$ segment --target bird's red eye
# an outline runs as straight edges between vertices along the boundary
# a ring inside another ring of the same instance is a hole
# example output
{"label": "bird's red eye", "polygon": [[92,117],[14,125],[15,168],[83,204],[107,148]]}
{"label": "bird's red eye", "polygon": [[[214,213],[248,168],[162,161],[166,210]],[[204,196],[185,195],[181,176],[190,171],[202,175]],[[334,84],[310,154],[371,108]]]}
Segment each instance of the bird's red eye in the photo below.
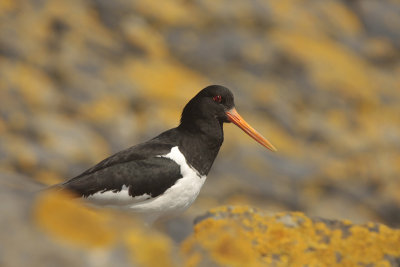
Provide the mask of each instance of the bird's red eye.
{"label": "bird's red eye", "polygon": [[219,95],[217,95],[213,97],[213,100],[218,103],[220,103],[222,101],[222,97]]}

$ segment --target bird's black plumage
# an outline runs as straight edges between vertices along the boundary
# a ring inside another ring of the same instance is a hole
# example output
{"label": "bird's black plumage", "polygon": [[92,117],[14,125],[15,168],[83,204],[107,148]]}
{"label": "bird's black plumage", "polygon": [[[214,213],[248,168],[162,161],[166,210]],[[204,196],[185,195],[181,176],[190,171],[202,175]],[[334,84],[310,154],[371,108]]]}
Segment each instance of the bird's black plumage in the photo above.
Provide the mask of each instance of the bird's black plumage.
{"label": "bird's black plumage", "polygon": [[178,165],[170,159],[158,156],[166,154],[177,144],[170,140],[174,140],[174,128],[149,141],[129,148],[119,152],[99,163],[78,176],[75,177],[63,184],[64,187],[85,197],[89,196],[98,192],[112,191],[117,192],[121,190],[123,185],[128,185],[130,196],[139,196],[145,194],[155,197],[161,194],[168,188],[175,183],[177,179],[181,178],[180,169]]}
{"label": "bird's black plumage", "polygon": [[[71,190],[81,196],[87,197],[96,193],[110,191],[116,192],[120,191],[124,185],[129,187],[129,195],[133,197],[147,194],[153,198],[162,194],[182,177],[179,165],[171,159],[159,156],[165,155],[170,152],[173,147],[177,146],[186,159],[187,164],[194,168],[201,175],[207,175],[218,153],[223,141],[223,122],[229,122],[225,112],[234,107],[234,101],[232,93],[225,87],[214,85],[205,88],[189,101],[183,110],[180,125],[175,128],[171,129],[148,141],[129,148],[113,155],[77,176],[58,186]],[[220,97],[215,101],[215,96]]]}

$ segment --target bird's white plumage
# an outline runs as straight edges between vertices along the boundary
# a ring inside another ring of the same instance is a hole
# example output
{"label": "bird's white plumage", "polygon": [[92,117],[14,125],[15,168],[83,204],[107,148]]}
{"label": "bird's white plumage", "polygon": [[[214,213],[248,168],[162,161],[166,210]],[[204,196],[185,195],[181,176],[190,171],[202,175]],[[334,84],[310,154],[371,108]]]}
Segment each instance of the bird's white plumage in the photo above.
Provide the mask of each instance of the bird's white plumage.
{"label": "bird's white plumage", "polygon": [[121,191],[117,192],[109,191],[103,192],[99,192],[88,197],[88,199],[93,201],[97,204],[120,207],[121,208],[128,208],[134,212],[143,213],[149,223],[151,223],[160,218],[164,218],[174,216],[186,210],[194,201],[197,197],[206,179],[206,176],[201,176],[194,168],[189,165],[177,146],[174,146],[168,154],[158,156],[171,159],[179,165],[182,178],[178,179],[176,183],[162,194],[152,199],[149,195],[145,194],[141,196],[133,197],[128,195],[128,186],[124,185]]}
{"label": "bird's white plumage", "polygon": [[197,197],[206,179],[206,176],[201,176],[195,169],[188,165],[184,156],[180,151],[177,146],[171,149],[170,153],[160,157],[166,157],[176,162],[180,166],[180,170],[183,177],[176,182],[173,186],[168,189],[161,195],[153,199],[148,200],[141,203],[133,204],[131,207],[134,211],[146,213],[148,221],[153,221],[159,218],[163,218],[176,215],[187,209],[194,201]]}
{"label": "bird's white plumage", "polygon": [[143,201],[147,199],[151,198],[151,196],[147,194],[144,194],[140,196],[133,197],[129,195],[129,189],[127,185],[123,185],[121,191],[113,192],[115,191],[106,191],[98,192],[94,194],[87,197],[88,200],[98,205],[111,206],[120,206],[131,205],[135,203]]}

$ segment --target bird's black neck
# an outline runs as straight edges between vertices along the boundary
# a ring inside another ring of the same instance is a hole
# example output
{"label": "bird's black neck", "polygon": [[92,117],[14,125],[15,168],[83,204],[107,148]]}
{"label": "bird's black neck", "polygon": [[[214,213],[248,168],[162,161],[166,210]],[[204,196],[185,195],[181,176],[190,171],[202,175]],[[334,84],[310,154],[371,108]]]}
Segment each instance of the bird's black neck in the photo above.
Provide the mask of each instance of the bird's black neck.
{"label": "bird's black neck", "polygon": [[224,137],[223,134],[223,127],[222,122],[220,122],[216,119],[196,118],[197,119],[185,121],[184,119],[176,129],[181,132],[182,138],[179,145],[181,151],[184,155],[189,165],[193,167],[202,175],[207,175],[216,157],[223,142]]}

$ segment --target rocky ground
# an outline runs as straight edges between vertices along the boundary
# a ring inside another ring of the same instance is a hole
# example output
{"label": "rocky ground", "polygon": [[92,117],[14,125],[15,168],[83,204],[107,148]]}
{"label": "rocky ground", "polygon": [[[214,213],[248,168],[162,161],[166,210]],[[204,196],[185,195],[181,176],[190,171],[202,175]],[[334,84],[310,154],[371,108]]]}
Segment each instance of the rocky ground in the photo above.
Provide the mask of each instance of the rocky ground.
{"label": "rocky ground", "polygon": [[143,223],[133,217],[126,214],[120,214],[112,211],[91,209],[79,202],[75,201],[68,195],[51,192],[37,192],[39,185],[31,182],[28,177],[13,175],[2,175],[0,186],[0,210],[1,214],[0,225],[1,244],[0,249],[0,266],[10,267],[31,266],[37,267],[66,266],[106,267],[113,266],[161,266],[180,266],[178,250],[170,238],[154,229],[146,228]]}
{"label": "rocky ground", "polygon": [[[73,177],[112,153],[152,137],[160,132],[177,124],[184,104],[203,87],[210,84],[223,84],[234,91],[238,111],[279,149],[277,153],[268,152],[232,125],[225,126],[225,142],[198,200],[185,214],[161,226],[159,230],[178,242],[186,239],[192,232],[192,222],[195,217],[218,205],[246,204],[269,212],[300,211],[311,217],[317,216],[329,219],[349,219],[355,223],[378,222],[393,227],[400,226],[400,68],[400,4],[397,0],[343,1],[326,0],[322,1],[183,1],[31,0],[1,0],[0,5],[0,182],[23,176],[40,188]],[[14,200],[1,203],[10,213],[7,222],[24,217],[12,216]],[[24,199],[30,196],[14,192]]]}
{"label": "rocky ground", "polygon": [[362,225],[357,225],[345,220],[329,220],[318,218],[311,219],[300,212],[285,212],[273,214],[268,214],[252,208],[240,206],[232,207],[223,206],[212,210],[197,219],[194,234],[185,241],[182,246],[187,266],[400,266],[400,230],[394,230],[376,223],[369,223]]}
{"label": "rocky ground", "polygon": [[361,225],[354,224],[347,220],[330,220],[318,218],[310,218],[299,212],[281,212],[275,214],[244,206],[224,206],[213,209],[195,219],[194,232],[181,243],[174,242],[160,229],[146,227],[140,220],[127,213],[119,213],[113,210],[96,209],[85,206],[81,201],[71,198],[68,194],[51,191],[36,192],[40,186],[24,176],[10,175],[3,175],[0,185],[0,211],[2,215],[0,222],[0,234],[2,238],[0,249],[0,265],[5,267],[22,266],[81,266],[90,267],[123,266],[196,266],[200,267],[217,266],[387,266],[400,267],[400,230],[390,228],[384,225],[371,222]]}

